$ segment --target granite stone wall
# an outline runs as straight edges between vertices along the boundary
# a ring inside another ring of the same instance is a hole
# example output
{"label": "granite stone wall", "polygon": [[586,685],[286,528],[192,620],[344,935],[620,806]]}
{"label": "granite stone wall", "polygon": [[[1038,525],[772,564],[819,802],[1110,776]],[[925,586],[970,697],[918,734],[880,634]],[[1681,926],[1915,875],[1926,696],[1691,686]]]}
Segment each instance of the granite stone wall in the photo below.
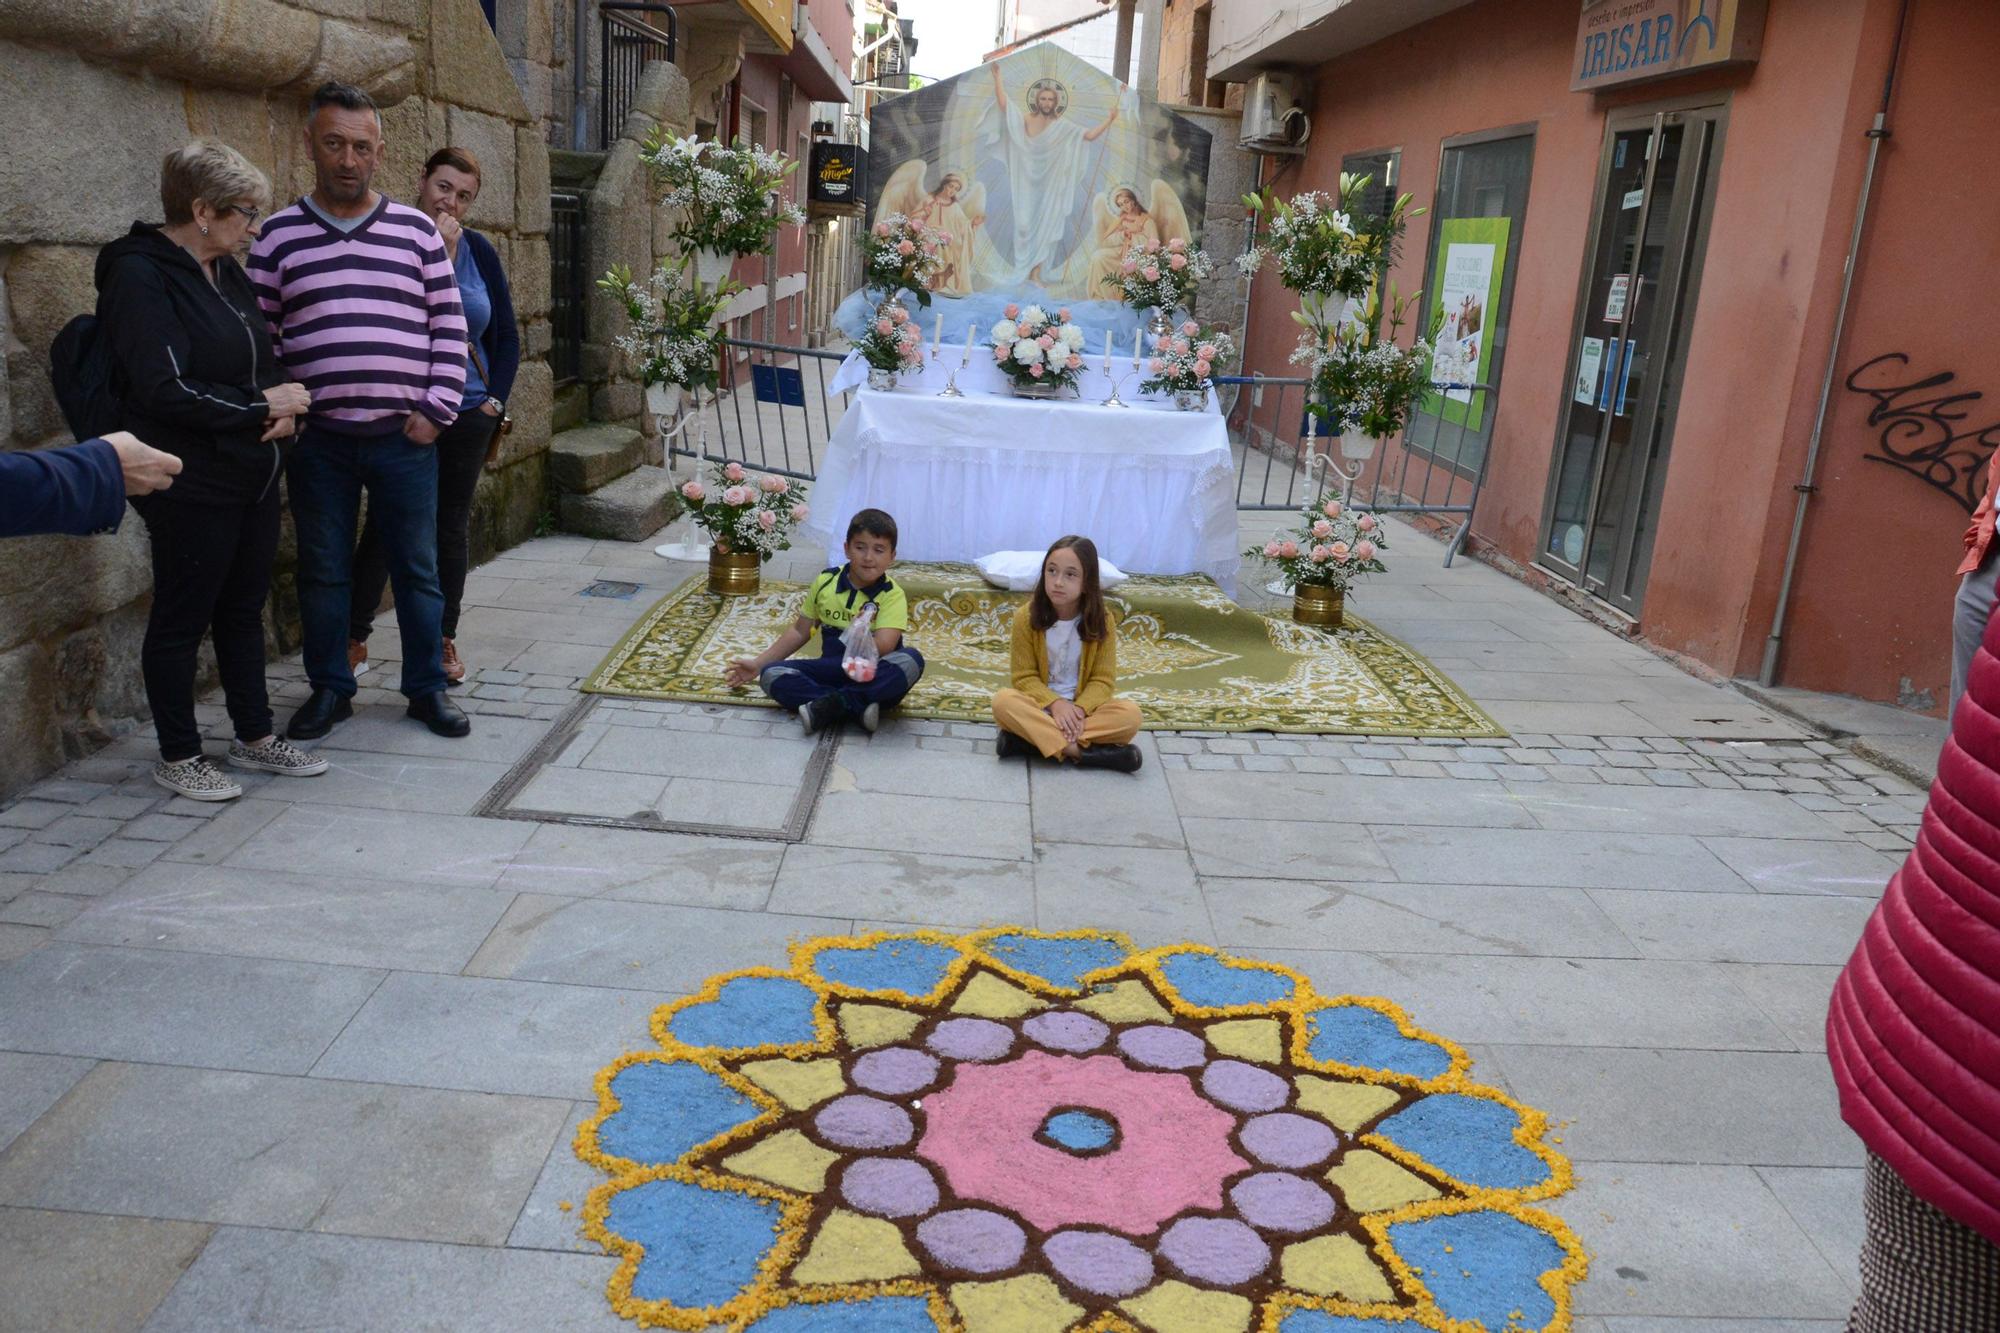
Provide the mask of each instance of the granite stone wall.
{"label": "granite stone wall", "polygon": [[[448,141],[474,148],[485,170],[472,224],[493,240],[508,268],[526,348],[501,467],[483,478],[474,523],[475,558],[531,536],[546,506],[545,457],[550,435],[547,129],[527,103],[476,0],[132,0],[119,6],[58,0],[9,0],[0,9],[0,122],[10,126],[9,146],[0,156],[0,449],[34,448],[69,441],[48,382],[47,347],[67,319],[94,308],[93,266],[97,249],[139,219],[158,220],[157,175],[162,154],[199,133],[227,140],[268,171],[280,201],[310,189],[312,176],[302,134],[305,97],[315,84],[335,77],[365,87],[383,105],[388,158],[375,184],[391,196],[411,201],[424,157]],[[0,544],[0,800],[49,769],[147,721],[137,661],[152,589],[143,524],[131,514],[114,537],[21,539]],[[267,622],[274,651],[297,643],[289,525]]]}

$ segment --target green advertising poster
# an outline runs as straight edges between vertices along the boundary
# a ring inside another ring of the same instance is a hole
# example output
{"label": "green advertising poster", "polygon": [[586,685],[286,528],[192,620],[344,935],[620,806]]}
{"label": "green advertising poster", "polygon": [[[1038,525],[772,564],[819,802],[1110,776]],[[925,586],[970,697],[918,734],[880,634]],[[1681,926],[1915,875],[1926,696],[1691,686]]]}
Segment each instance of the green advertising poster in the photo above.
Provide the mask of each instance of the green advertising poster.
{"label": "green advertising poster", "polygon": [[[1467,385],[1486,383],[1492,359],[1491,337],[1502,291],[1511,222],[1507,217],[1447,219],[1441,222],[1430,289],[1432,315],[1441,316],[1431,374],[1434,382]],[[1426,410],[1476,432],[1482,428],[1486,405],[1483,394],[1476,399],[1470,388],[1450,390],[1426,403]]]}

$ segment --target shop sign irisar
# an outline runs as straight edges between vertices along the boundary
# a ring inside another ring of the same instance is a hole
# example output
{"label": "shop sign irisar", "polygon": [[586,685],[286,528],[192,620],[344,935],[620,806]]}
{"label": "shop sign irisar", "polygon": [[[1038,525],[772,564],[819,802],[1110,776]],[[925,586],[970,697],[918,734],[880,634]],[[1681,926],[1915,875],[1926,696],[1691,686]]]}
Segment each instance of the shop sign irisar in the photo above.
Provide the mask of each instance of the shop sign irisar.
{"label": "shop sign irisar", "polygon": [[1696,70],[1753,62],[1760,57],[1768,0],[1584,0],[1573,67],[1572,91],[1592,91],[1667,77]]}

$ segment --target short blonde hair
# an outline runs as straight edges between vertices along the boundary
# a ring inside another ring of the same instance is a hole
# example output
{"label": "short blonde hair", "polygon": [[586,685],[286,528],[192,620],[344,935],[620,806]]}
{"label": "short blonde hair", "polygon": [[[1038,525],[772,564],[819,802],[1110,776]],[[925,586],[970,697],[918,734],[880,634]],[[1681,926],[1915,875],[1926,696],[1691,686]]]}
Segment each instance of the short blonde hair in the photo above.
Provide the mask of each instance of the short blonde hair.
{"label": "short blonde hair", "polygon": [[166,154],[161,167],[160,195],[166,224],[178,224],[192,221],[195,201],[204,201],[217,211],[246,202],[261,210],[270,204],[270,186],[267,176],[241,153],[216,139],[200,138]]}

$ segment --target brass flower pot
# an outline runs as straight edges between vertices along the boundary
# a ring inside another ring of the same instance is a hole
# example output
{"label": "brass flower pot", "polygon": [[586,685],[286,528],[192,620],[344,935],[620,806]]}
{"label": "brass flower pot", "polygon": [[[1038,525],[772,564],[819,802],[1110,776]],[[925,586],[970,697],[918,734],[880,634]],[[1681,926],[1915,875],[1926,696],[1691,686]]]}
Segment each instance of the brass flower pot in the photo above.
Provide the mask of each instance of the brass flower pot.
{"label": "brass flower pot", "polygon": [[751,594],[759,590],[761,576],[761,561],[757,552],[741,553],[724,552],[720,547],[710,547],[707,588],[712,593],[728,596]]}
{"label": "brass flower pot", "polygon": [[1323,629],[1338,629],[1344,624],[1344,590],[1317,585],[1300,585],[1294,591],[1293,618],[1297,623]]}

